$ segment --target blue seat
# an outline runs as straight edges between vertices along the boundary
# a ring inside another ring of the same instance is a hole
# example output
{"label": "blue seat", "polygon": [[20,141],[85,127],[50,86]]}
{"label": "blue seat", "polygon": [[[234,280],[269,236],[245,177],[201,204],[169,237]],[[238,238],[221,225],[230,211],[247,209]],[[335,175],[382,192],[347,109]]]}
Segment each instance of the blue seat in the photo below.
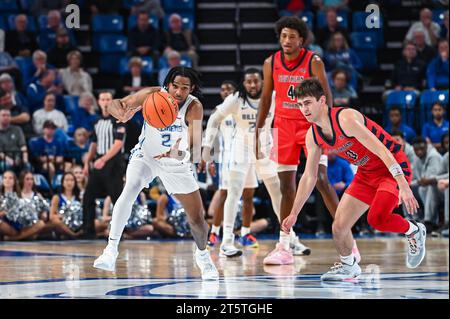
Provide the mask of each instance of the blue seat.
{"label": "blue seat", "polygon": [[79,96],[65,95],[63,97],[64,101],[65,109],[66,114],[69,116],[74,113],[75,113],[78,107]]}
{"label": "blue seat", "polygon": [[28,143],[29,150],[33,157],[36,157],[37,155],[37,150],[38,152],[37,146],[37,142],[39,138],[40,137],[33,137],[32,139],[31,137]]}
{"label": "blue seat", "polygon": [[307,24],[309,29],[311,30],[313,29],[313,25],[314,15],[311,11],[305,11],[300,14],[299,15],[300,18]]}
{"label": "blue seat", "polygon": [[47,24],[47,16],[45,15],[40,15],[38,18],[38,23],[39,29],[44,30],[46,28]]}
{"label": "blue seat", "polygon": [[165,10],[170,11],[182,10],[189,11],[189,10],[193,12],[195,8],[195,5],[194,0],[164,0],[163,2],[163,6]]}
{"label": "blue seat", "polygon": [[377,49],[378,45],[377,36],[375,33],[371,32],[352,32],[350,36],[352,44],[352,48],[357,49],[366,49],[373,50]]}
{"label": "blue seat", "polygon": [[163,25],[164,31],[168,31],[169,27],[169,18],[172,13],[176,13],[180,15],[182,18],[183,29],[194,29],[194,16],[192,13],[188,12],[180,12],[176,11],[178,12],[171,12],[166,13],[165,18],[164,16]]}
{"label": "blue seat", "polygon": [[386,115],[392,106],[396,106],[401,109],[402,117],[409,126],[414,126],[414,122],[415,118],[414,114],[415,112],[415,107],[417,99],[417,94],[413,91],[393,91],[387,96],[386,103],[387,109],[385,113]]}
{"label": "blue seat", "polygon": [[432,12],[432,20],[437,23],[440,24],[442,24],[444,20],[444,14],[445,10],[443,9],[433,9]]}
{"label": "blue seat", "polygon": [[30,12],[31,9],[34,4],[35,0],[19,0],[20,4],[20,7],[26,12]]}
{"label": "blue seat", "polygon": [[[181,58],[180,65],[186,67],[192,67],[192,61],[190,57],[186,55],[181,55]],[[164,55],[162,56],[161,56],[158,62],[158,69],[166,68],[169,66],[167,60],[167,59]]]}
{"label": "blue seat", "polygon": [[[37,28],[35,20],[33,16],[27,16],[28,20],[27,28],[26,30],[30,32],[36,32],[37,30]],[[8,16],[8,24],[9,30],[16,30],[15,23],[15,19],[16,15],[14,14]]]}
{"label": "blue seat", "polygon": [[29,70],[32,64],[32,58],[30,57],[22,57],[18,56],[14,58],[21,72],[23,79],[22,77],[23,88],[26,89],[26,84],[29,83],[30,77]]}
{"label": "blue seat", "polygon": [[19,8],[18,4],[16,0],[1,0],[0,3],[0,12],[9,13],[17,13],[19,12]]}
{"label": "blue seat", "polygon": [[[153,61],[152,57],[148,56],[144,56],[146,57],[141,57],[142,61],[142,73],[146,74],[151,75],[153,71]],[[128,73],[129,72],[128,63],[130,58],[128,57],[122,57],[120,61],[120,74],[123,75]]]}
{"label": "blue seat", "polygon": [[103,53],[115,53],[126,52],[127,50],[127,37],[122,35],[102,35],[98,37],[98,38],[99,43],[98,50]]}
{"label": "blue seat", "polygon": [[92,31],[96,33],[121,33],[124,29],[124,24],[123,17],[119,15],[109,14],[100,14],[94,16],[92,20]]}
{"label": "blue seat", "polygon": [[63,174],[58,174],[54,176],[52,182],[52,186],[53,190],[55,190],[59,187],[61,186],[62,178]]}
{"label": "blue seat", "polygon": [[[135,15],[129,15],[128,20],[128,30],[132,29],[134,27],[137,25],[137,16]],[[149,17],[149,22],[155,29],[159,29],[159,25],[157,16],[151,15]]]}
{"label": "blue seat", "polygon": [[34,174],[34,182],[36,187],[38,191],[42,192],[46,192],[50,191],[50,186],[46,178],[41,174]]}
{"label": "blue seat", "polygon": [[434,103],[439,102],[445,106],[449,105],[448,104],[449,94],[449,90],[444,90],[436,91],[426,90],[421,93],[420,99],[419,124],[420,128],[427,122],[431,121],[432,119],[431,109]]}
{"label": "blue seat", "polygon": [[0,16],[0,29],[5,30],[7,30],[7,23],[5,21],[5,17],[1,15]]}
{"label": "blue seat", "polygon": [[[337,19],[339,26],[348,29],[348,13],[344,11],[338,11],[337,14]],[[319,11],[317,15],[317,26],[318,28],[322,28],[326,26],[326,12],[324,11]]]}
{"label": "blue seat", "polygon": [[117,53],[112,53],[102,54],[101,58],[100,59],[100,71],[106,73],[119,74],[120,72],[120,66],[121,66],[120,62],[125,56],[126,58],[126,53],[122,52],[115,52]]}

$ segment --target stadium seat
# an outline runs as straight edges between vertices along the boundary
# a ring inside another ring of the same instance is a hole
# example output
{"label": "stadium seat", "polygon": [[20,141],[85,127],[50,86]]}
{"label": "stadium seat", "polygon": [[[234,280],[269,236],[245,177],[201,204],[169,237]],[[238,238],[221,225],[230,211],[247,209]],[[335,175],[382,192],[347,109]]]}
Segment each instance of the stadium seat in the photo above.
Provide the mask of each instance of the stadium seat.
{"label": "stadium seat", "polygon": [[305,11],[298,15],[308,26],[311,31],[313,28],[313,26],[314,14],[310,11]]}
{"label": "stadium seat", "polygon": [[55,190],[62,185],[61,184],[63,174],[58,174],[54,176],[52,182],[52,186],[53,190]]}
{"label": "stadium seat", "polygon": [[103,72],[108,73],[119,74],[120,72],[120,60],[126,57],[126,53],[122,52],[123,53],[116,53],[102,54],[100,61],[100,71]]}
{"label": "stadium seat", "polygon": [[94,16],[92,20],[92,30],[94,33],[121,34],[124,29],[124,24],[123,17],[119,15],[107,14],[100,14]]}
{"label": "stadium seat", "polygon": [[31,66],[32,62],[32,58],[30,57],[23,57],[17,56],[16,58],[15,56],[15,61],[17,64],[19,68],[23,78],[22,79],[23,87],[26,91],[26,84],[29,83],[30,78],[29,69]]}
{"label": "stadium seat", "polygon": [[377,51],[376,53],[377,45],[377,35],[372,32],[352,32],[351,35],[351,39],[352,47],[357,55],[361,60],[363,64],[363,69],[373,69],[377,67]]}
{"label": "stadium seat", "polygon": [[18,4],[16,0],[1,0],[0,3],[0,12],[3,13],[17,13],[19,12],[19,8]]}
{"label": "stadium seat", "polygon": [[38,19],[38,25],[40,30],[42,30],[46,28],[47,24],[47,16],[45,15],[40,15]]}
{"label": "stadium seat", "polygon": [[[186,55],[181,55],[181,66],[188,67],[192,67],[192,61],[190,57]],[[168,67],[168,63],[166,58],[165,56],[161,56],[158,62],[158,69],[160,69]]]}
{"label": "stadium seat", "polygon": [[163,25],[164,31],[168,31],[169,27],[169,19],[171,14],[175,13],[179,14],[182,18],[183,29],[194,29],[194,16],[192,13],[188,12],[181,12],[177,11],[175,12],[167,12],[165,16],[163,21]]}
{"label": "stadium seat", "polygon": [[[26,30],[30,32],[36,32],[37,30],[37,28],[35,20],[33,16],[28,15],[27,17],[28,19],[27,29]],[[8,16],[8,26],[9,30],[14,30],[16,29],[15,24],[15,20],[14,22],[16,15],[14,14]]]}
{"label": "stadium seat", "polygon": [[[337,18],[339,26],[348,29],[348,13],[344,11],[338,11],[337,14]],[[326,26],[326,13],[325,11],[321,11],[317,13],[317,28],[322,28]]]}
{"label": "stadium seat", "polygon": [[[153,71],[153,61],[152,57],[148,56],[144,57],[141,57],[143,64],[142,73],[146,74],[151,75]],[[122,57],[120,61],[120,74],[123,75],[129,72],[128,63],[130,58],[128,57]]]}
{"label": "stadium seat", "polygon": [[432,12],[432,20],[437,23],[440,24],[442,24],[444,20],[444,14],[445,10],[443,9],[433,9]]}
{"label": "stadium seat", "polygon": [[163,8],[168,11],[175,11],[179,10],[188,11],[194,12],[195,6],[194,0],[164,0],[163,3]]}
{"label": "stadium seat", "polygon": [[113,53],[126,52],[127,48],[127,37],[122,35],[103,35],[99,36],[99,45],[98,50],[103,53]]}
{"label": "stadium seat", "polygon": [[387,109],[385,113],[386,115],[392,106],[396,106],[401,109],[402,117],[409,126],[414,126],[414,122],[415,116],[414,116],[417,97],[416,93],[413,91],[393,91],[387,96],[386,103]]}
{"label": "stadium seat", "polygon": [[41,174],[34,174],[34,181],[36,189],[41,192],[49,192],[50,190],[50,186],[46,178]]}
{"label": "stadium seat", "polygon": [[70,116],[71,114],[75,113],[78,107],[78,104],[79,96],[64,95],[64,103],[65,107],[66,115]]}
{"label": "stadium seat", "polygon": [[[127,23],[128,25],[128,31],[137,25],[137,16],[135,15],[129,15]],[[149,17],[149,22],[155,29],[159,29],[159,26],[158,19],[156,16],[152,15],[150,16]]]}
{"label": "stadium seat", "polygon": [[434,103],[439,102],[446,106],[448,105],[449,94],[449,90],[434,91],[426,90],[421,93],[420,100],[419,123],[418,123],[421,128],[424,124],[432,119],[431,108]]}

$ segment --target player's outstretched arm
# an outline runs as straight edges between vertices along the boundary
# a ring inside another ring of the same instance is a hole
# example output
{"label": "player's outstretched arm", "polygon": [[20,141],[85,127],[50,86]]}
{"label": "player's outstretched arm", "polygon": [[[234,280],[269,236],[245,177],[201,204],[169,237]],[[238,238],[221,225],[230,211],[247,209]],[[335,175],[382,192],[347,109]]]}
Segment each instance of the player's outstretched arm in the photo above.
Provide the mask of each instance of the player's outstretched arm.
{"label": "player's outstretched arm", "polygon": [[295,224],[297,217],[304,205],[307,200],[311,194],[316,184],[321,153],[320,147],[314,142],[312,134],[312,128],[310,128],[307,133],[306,138],[306,143],[308,154],[304,173],[301,178],[299,182],[296,195],[292,209],[290,215],[286,218],[284,220],[281,227],[282,231],[289,233],[291,228]]}
{"label": "player's outstretched arm", "polygon": [[354,137],[365,147],[381,159],[396,180],[398,184],[400,192],[400,199],[405,205],[408,213],[413,214],[417,212],[419,205],[412,192],[402,170],[393,155],[379,139],[365,126],[363,115],[358,111],[351,109],[344,109],[339,115],[338,119],[342,129],[347,136]]}

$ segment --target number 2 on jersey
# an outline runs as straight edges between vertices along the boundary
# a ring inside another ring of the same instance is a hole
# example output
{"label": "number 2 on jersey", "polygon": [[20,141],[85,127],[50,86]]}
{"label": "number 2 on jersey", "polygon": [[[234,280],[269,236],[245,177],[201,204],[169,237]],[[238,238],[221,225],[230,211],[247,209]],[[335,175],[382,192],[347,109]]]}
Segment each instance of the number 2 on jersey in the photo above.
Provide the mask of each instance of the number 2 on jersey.
{"label": "number 2 on jersey", "polygon": [[162,137],[162,145],[166,147],[171,147],[170,143],[171,137],[171,135],[169,134],[164,134],[160,137]]}
{"label": "number 2 on jersey", "polygon": [[297,100],[296,99],[295,94],[295,89],[294,85],[290,85],[287,93],[288,97],[293,101]]}

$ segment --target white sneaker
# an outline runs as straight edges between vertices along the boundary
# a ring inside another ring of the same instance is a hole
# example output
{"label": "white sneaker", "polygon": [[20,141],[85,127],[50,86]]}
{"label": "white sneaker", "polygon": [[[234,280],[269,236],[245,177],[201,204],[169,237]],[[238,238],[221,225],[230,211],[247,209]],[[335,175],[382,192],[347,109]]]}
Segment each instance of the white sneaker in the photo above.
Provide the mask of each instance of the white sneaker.
{"label": "white sneaker", "polygon": [[336,263],[331,267],[329,271],[321,276],[321,280],[324,281],[339,281],[351,279],[358,277],[361,273],[361,269],[359,265],[354,261],[353,265],[349,265],[342,263]]}
{"label": "white sneaker", "polygon": [[202,255],[198,249],[197,249],[195,253],[195,258],[197,266],[200,268],[201,272],[202,280],[218,280],[219,278],[219,274],[217,269],[213,262],[209,253],[210,252],[207,252],[203,254]]}
{"label": "white sneaker", "polygon": [[118,251],[114,249],[107,246],[103,251],[102,255],[97,258],[94,262],[93,267],[104,270],[113,272],[115,271],[115,267],[116,261],[118,255]]}
{"label": "white sneaker", "polygon": [[419,228],[416,231],[409,235],[405,235],[408,241],[408,250],[406,262],[407,267],[412,269],[418,267],[423,260],[425,256],[426,250],[425,246],[426,238],[426,234],[427,234],[425,225],[421,223],[417,223],[414,221],[410,221],[413,223]]}
{"label": "white sneaker", "polygon": [[234,244],[223,244],[220,246],[219,257],[227,257],[229,258],[241,256],[243,252],[239,249],[234,246]]}
{"label": "white sneaker", "polygon": [[293,251],[293,255],[295,256],[306,255],[310,255],[311,253],[311,249],[300,242],[298,236],[296,236],[295,239],[291,240],[290,245],[290,247]]}

